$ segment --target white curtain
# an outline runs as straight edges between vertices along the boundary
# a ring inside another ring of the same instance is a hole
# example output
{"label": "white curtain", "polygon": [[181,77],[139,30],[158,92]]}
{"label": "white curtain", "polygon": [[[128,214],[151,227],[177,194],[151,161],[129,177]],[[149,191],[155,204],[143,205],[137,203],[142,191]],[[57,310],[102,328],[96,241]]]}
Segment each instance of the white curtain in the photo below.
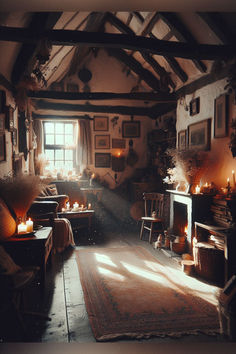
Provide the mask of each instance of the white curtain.
{"label": "white curtain", "polygon": [[76,157],[76,164],[81,173],[88,165],[92,164],[92,151],[91,136],[91,132],[90,121],[81,119],[79,120],[78,121],[78,136],[77,140]]}

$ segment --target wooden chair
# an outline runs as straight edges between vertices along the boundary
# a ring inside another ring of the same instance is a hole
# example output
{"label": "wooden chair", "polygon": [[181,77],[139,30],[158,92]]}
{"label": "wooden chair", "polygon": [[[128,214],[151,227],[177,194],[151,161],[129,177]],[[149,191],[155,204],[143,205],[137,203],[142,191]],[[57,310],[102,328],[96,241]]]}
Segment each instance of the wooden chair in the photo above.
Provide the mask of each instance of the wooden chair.
{"label": "wooden chair", "polygon": [[164,222],[163,218],[164,204],[164,194],[156,193],[143,193],[144,204],[145,216],[141,217],[142,225],[141,223],[140,239],[144,238],[143,237],[144,230],[148,230],[149,232],[149,243],[151,243],[153,238],[154,233],[163,233],[164,231]]}

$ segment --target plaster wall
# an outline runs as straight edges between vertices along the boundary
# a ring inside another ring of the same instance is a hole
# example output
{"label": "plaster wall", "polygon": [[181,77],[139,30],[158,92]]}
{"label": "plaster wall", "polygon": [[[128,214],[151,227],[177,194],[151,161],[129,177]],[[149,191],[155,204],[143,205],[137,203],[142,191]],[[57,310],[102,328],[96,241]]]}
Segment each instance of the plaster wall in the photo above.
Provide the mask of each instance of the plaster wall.
{"label": "plaster wall", "polygon": [[[202,185],[206,182],[214,182],[219,187],[225,187],[227,183],[227,178],[230,178],[231,184],[232,186],[232,170],[236,170],[236,159],[233,158],[229,147],[230,136],[231,132],[230,126],[231,120],[236,118],[236,105],[234,105],[234,100],[232,95],[229,96],[227,124],[228,128],[227,136],[222,138],[214,138],[214,100],[222,94],[226,93],[225,87],[227,83],[226,79],[223,79],[206,86],[194,92],[194,94],[186,95],[185,102],[188,108],[191,100],[194,98],[200,97],[200,112],[194,116],[190,116],[189,111],[186,111],[184,101],[183,99],[178,101],[177,110],[177,120],[176,127],[177,133],[183,130],[188,130],[189,125],[195,123],[211,118],[211,134],[210,149],[207,153],[208,162],[206,170],[202,176],[201,181]],[[178,138],[177,140],[177,147],[178,145]]]}

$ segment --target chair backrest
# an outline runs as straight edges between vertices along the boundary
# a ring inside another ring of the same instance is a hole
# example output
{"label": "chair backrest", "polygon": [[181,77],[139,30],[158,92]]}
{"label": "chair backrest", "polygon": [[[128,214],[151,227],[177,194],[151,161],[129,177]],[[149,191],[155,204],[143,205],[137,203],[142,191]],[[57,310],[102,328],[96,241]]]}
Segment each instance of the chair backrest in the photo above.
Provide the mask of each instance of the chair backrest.
{"label": "chair backrest", "polygon": [[156,193],[143,193],[144,204],[145,212],[145,216],[152,216],[152,212],[156,212],[156,216],[159,218],[161,218],[163,217],[164,209],[164,194]]}

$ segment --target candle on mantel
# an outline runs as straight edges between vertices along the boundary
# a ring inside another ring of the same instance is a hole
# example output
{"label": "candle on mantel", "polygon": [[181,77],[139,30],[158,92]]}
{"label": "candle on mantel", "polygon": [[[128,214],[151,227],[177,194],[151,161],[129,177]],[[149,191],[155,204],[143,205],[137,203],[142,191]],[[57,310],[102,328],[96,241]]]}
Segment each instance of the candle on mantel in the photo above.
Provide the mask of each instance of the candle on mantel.
{"label": "candle on mantel", "polygon": [[233,185],[234,190],[235,188],[235,172],[233,169],[232,171]]}
{"label": "candle on mantel", "polygon": [[22,234],[27,232],[27,225],[26,224],[22,222],[22,223],[19,224],[17,230],[18,230],[18,234]]}
{"label": "candle on mantel", "polygon": [[195,194],[199,194],[200,192],[200,186],[198,184],[195,188]]}
{"label": "candle on mantel", "polygon": [[90,211],[91,207],[91,203],[88,204],[88,208]]}
{"label": "candle on mantel", "polygon": [[33,232],[33,222],[30,217],[26,222],[27,230],[27,232]]}

